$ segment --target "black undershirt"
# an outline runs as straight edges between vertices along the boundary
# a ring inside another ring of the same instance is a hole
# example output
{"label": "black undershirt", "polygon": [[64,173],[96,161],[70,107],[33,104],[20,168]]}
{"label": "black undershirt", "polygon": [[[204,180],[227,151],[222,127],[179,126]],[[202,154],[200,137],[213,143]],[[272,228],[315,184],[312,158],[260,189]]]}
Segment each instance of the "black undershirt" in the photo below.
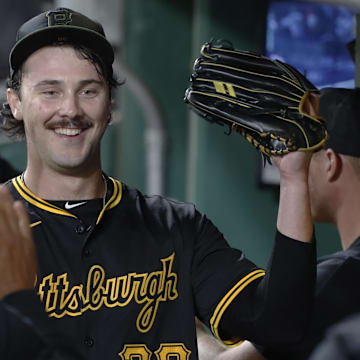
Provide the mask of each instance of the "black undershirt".
{"label": "black undershirt", "polygon": [[[96,222],[98,216],[103,207],[103,198],[96,198],[98,199],[84,200],[68,201],[64,200],[60,201],[48,200],[44,200],[51,204],[65,210],[65,211],[69,212],[77,217],[82,220],[83,223],[88,226]],[[71,209],[66,209],[65,204],[68,203],[71,205],[83,202],[87,202],[86,203]]]}

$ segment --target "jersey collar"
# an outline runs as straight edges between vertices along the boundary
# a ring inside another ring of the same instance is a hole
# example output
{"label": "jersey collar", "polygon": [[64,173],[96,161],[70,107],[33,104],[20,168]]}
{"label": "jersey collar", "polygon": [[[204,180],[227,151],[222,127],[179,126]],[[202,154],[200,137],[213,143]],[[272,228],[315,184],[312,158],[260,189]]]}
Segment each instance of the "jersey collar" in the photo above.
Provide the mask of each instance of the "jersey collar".
{"label": "jersey collar", "polygon": [[[12,179],[12,183],[19,195],[25,200],[29,203],[38,208],[42,210],[64,216],[72,217],[77,219],[77,216],[40,198],[30,191],[21,179],[21,175]],[[106,211],[111,209],[118,205],[122,197],[122,185],[119,181],[107,176],[104,174],[105,181],[107,182],[107,192],[105,198],[105,204],[100,212],[96,222],[98,224]]]}

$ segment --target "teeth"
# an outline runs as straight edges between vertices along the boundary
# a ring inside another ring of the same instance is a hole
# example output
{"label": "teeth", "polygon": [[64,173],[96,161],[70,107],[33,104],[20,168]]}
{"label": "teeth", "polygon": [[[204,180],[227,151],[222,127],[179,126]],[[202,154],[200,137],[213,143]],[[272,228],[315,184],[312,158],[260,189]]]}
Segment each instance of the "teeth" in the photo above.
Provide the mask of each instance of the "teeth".
{"label": "teeth", "polygon": [[71,128],[56,128],[55,131],[55,133],[62,135],[72,136],[79,135],[81,133],[81,129]]}

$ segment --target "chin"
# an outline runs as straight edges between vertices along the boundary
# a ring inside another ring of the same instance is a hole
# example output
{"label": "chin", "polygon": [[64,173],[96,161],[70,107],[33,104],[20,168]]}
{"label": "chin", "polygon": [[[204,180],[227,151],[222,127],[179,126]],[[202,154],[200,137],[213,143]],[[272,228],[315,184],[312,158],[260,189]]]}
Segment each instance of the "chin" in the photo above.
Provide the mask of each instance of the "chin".
{"label": "chin", "polygon": [[74,161],[68,162],[70,161],[64,162],[66,161],[60,162],[60,161],[55,163],[54,169],[62,173],[64,173],[75,172],[79,170],[83,170],[86,166],[85,167],[85,162],[81,161]]}

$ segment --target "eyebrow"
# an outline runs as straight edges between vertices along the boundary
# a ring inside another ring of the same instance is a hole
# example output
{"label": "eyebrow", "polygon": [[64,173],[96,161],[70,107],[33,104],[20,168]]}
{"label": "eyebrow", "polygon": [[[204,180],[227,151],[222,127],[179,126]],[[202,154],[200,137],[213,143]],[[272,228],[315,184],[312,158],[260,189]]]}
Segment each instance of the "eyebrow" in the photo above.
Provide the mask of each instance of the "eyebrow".
{"label": "eyebrow", "polygon": [[[36,89],[38,87],[40,87],[52,85],[59,85],[64,83],[64,81],[63,80],[59,80],[47,79],[41,81],[36,84],[35,85]],[[104,85],[104,81],[102,81],[95,79],[85,79],[87,80],[82,80],[79,82],[80,86],[85,86],[91,84]]]}

